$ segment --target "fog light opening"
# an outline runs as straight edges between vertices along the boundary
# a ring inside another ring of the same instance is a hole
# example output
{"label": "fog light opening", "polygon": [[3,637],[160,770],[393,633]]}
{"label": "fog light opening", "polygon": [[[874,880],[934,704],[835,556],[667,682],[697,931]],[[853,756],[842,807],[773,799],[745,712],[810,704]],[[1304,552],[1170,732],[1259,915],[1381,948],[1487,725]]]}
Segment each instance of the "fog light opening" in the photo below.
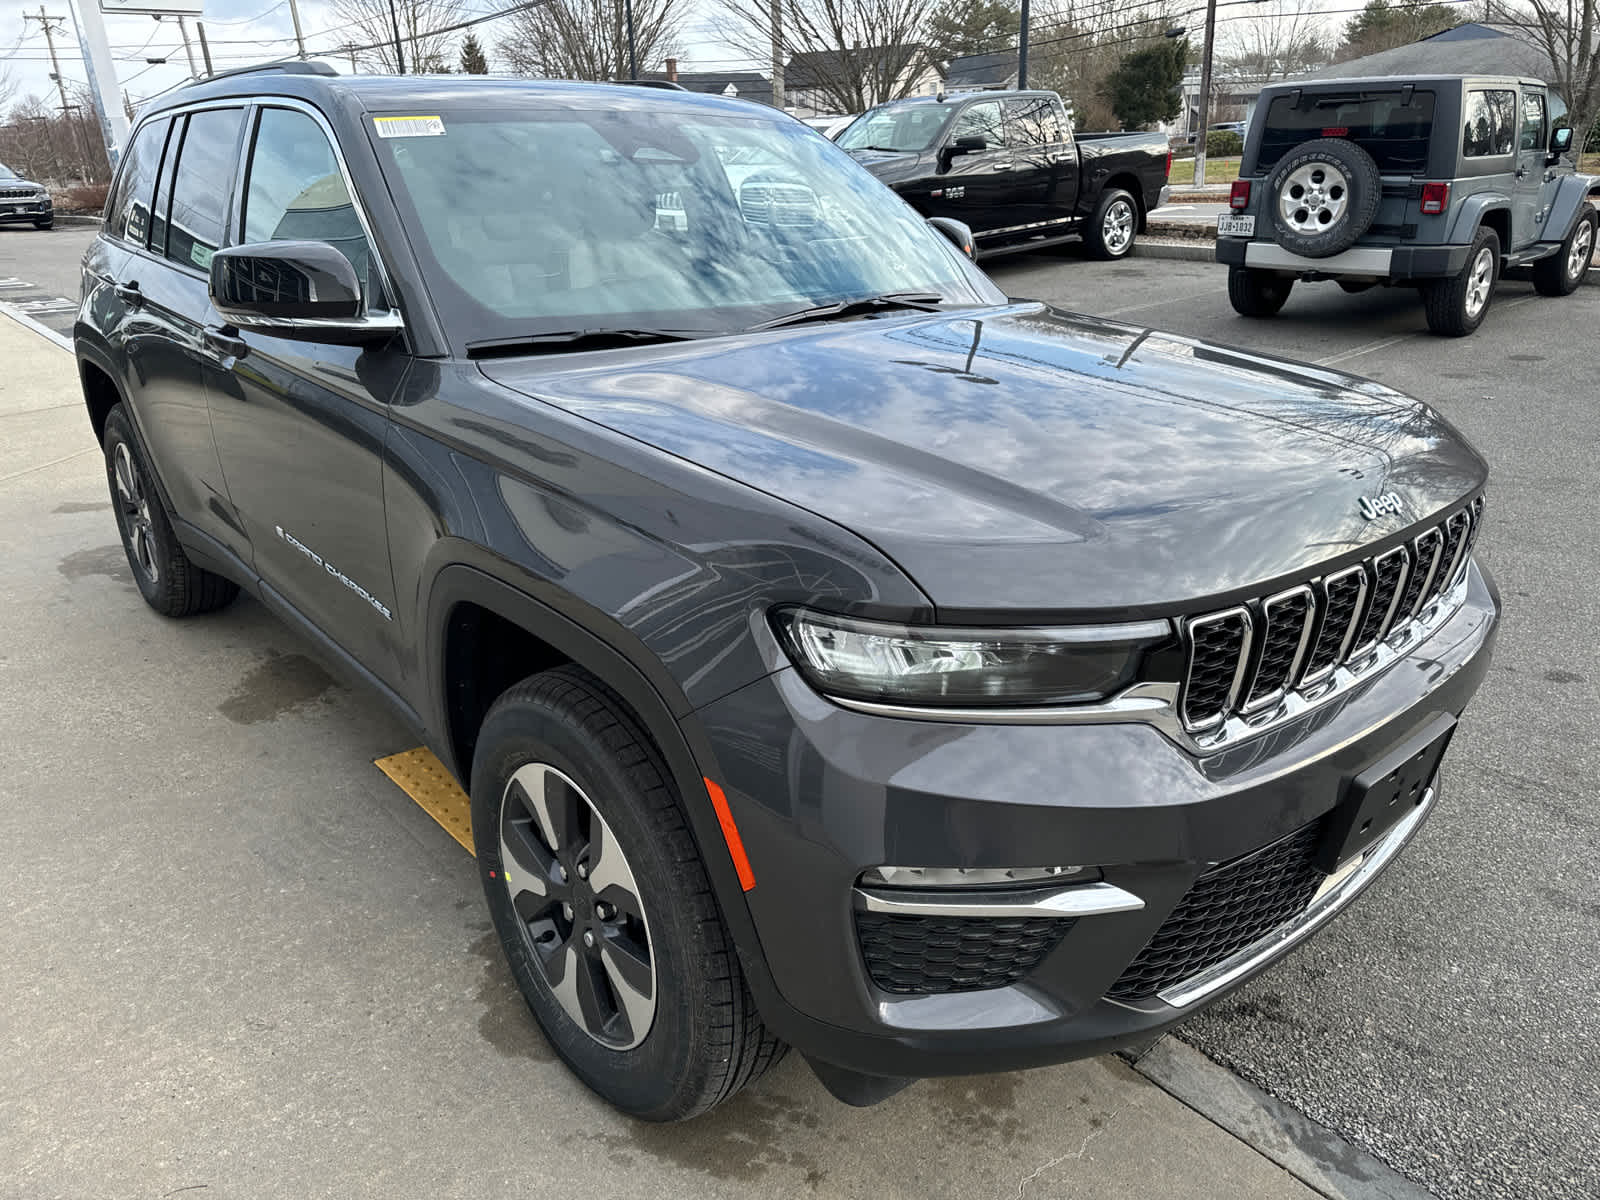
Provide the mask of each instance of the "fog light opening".
{"label": "fog light opening", "polygon": [[882,866],[865,870],[860,877],[860,886],[917,889],[942,888],[1012,888],[1037,884],[1089,882],[1100,877],[1097,869],[1081,865],[1041,867],[979,868]]}

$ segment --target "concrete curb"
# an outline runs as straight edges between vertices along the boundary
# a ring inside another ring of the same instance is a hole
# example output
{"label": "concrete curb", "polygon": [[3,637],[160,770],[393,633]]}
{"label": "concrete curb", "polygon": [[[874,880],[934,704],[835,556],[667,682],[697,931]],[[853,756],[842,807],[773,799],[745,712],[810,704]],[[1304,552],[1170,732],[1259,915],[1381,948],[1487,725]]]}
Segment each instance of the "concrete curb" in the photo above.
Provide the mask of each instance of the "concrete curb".
{"label": "concrete curb", "polygon": [[1326,1127],[1232,1073],[1189,1045],[1169,1035],[1161,1038],[1132,1062],[1135,1071],[1331,1200],[1433,1200],[1432,1194]]}
{"label": "concrete curb", "polygon": [[1136,240],[1131,250],[1131,255],[1137,257],[1202,262],[1215,262],[1215,244],[1196,240],[1190,244],[1182,244]]}
{"label": "concrete curb", "polygon": [[13,320],[50,341],[58,347],[70,353],[75,352],[71,339],[50,329],[26,313],[8,303],[0,302],[0,314]]}

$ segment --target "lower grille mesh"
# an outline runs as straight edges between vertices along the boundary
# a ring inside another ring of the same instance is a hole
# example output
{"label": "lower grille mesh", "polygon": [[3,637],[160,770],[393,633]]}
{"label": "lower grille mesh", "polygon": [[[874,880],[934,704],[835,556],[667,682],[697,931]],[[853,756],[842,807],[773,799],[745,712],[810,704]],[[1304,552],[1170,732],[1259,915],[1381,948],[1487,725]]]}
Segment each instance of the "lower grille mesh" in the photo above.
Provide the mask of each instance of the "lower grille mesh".
{"label": "lower grille mesh", "polygon": [[1075,921],[1057,918],[942,918],[856,912],[857,931],[864,960],[874,985],[893,994],[938,994],[1004,987],[1025,977],[1058,943]]}
{"label": "lower grille mesh", "polygon": [[1313,858],[1327,821],[1325,817],[1260,850],[1218,866],[1202,875],[1162,926],[1107,993],[1111,999],[1142,1001],[1215,965],[1302,913],[1325,877]]}

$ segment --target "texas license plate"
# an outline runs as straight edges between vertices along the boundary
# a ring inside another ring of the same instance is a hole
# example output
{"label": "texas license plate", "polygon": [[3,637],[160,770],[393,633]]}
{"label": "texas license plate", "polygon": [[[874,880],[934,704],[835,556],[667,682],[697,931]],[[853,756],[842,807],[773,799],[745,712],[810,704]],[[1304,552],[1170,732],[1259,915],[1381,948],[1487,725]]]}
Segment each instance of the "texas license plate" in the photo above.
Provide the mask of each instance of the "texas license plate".
{"label": "texas license plate", "polygon": [[1457,725],[1453,716],[1443,714],[1351,779],[1343,802],[1332,812],[1319,855],[1319,865],[1331,872],[1365,852],[1422,803],[1437,774],[1438,767]]}
{"label": "texas license plate", "polygon": [[1230,236],[1249,237],[1254,235],[1256,219],[1254,215],[1220,215],[1217,222],[1217,232],[1219,236]]}
{"label": "texas license plate", "polygon": [[0,205],[0,213],[9,214],[14,214],[22,211],[22,206],[10,204]]}

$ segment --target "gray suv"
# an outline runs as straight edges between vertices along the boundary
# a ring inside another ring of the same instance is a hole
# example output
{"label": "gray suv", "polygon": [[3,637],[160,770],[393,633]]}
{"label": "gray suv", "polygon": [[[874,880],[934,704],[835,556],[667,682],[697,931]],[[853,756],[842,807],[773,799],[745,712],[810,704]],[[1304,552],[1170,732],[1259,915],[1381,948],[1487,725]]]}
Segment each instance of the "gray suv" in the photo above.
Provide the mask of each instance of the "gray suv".
{"label": "gray suv", "polygon": [[1540,81],[1513,77],[1436,76],[1411,79],[1359,78],[1280,83],[1262,91],[1230,200],[1230,213],[1219,219],[1217,261],[1229,266],[1229,299],[1241,316],[1268,317],[1281,310],[1295,281],[1331,280],[1353,293],[1381,284],[1413,286],[1421,290],[1429,328],[1438,335],[1464,336],[1481,325],[1503,270],[1530,266],[1536,288],[1545,295],[1569,295],[1581,283],[1595,248],[1600,179],[1575,173],[1565,103]]}
{"label": "gray suv", "polygon": [[28,222],[41,230],[52,228],[54,219],[53,204],[49,191],[44,185],[22,177],[4,164],[0,162],[0,224]]}

